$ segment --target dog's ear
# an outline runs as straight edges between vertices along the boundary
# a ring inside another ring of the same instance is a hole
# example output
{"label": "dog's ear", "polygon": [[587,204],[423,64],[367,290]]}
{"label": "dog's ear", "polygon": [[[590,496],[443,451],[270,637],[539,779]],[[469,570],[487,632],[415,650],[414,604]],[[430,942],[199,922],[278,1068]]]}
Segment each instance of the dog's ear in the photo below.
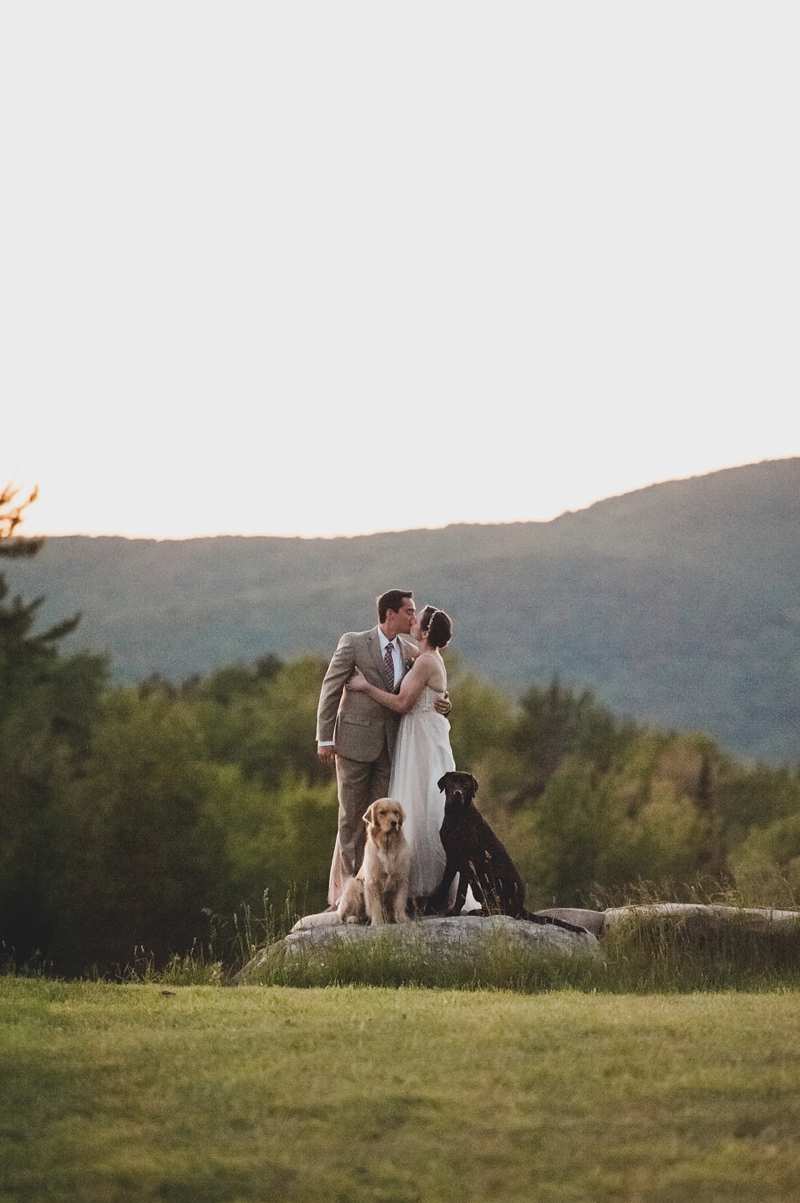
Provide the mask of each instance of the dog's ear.
{"label": "dog's ear", "polygon": [[439,791],[444,790],[447,782],[447,778],[448,774],[446,772],[439,780],[437,784]]}
{"label": "dog's ear", "polygon": [[364,823],[369,826],[374,825],[374,809],[375,803],[371,803],[366,812],[364,813],[363,818]]}

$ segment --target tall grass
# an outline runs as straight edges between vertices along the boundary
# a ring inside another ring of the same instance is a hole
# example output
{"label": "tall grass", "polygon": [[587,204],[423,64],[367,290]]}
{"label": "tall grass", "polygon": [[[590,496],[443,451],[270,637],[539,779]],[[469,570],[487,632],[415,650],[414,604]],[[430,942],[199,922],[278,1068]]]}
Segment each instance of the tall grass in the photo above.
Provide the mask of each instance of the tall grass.
{"label": "tall grass", "polygon": [[603,939],[609,974],[607,989],[640,993],[706,990],[761,990],[800,986],[800,916],[792,926],[774,925],[755,931],[741,910],[718,925],[709,924],[702,916],[677,916],[637,913],[612,928]]}
{"label": "tall grass", "polygon": [[655,881],[642,878],[626,883],[624,887],[610,888],[594,885],[589,892],[589,906],[599,911],[617,907],[650,906],[661,903],[674,902],[713,906],[726,906],[738,909],[752,908],[781,909],[798,909],[800,905],[794,892],[785,878],[778,876],[768,891],[760,881],[757,889],[744,888],[741,884],[726,880],[722,881],[709,875],[704,875],[685,883],[668,877]]}

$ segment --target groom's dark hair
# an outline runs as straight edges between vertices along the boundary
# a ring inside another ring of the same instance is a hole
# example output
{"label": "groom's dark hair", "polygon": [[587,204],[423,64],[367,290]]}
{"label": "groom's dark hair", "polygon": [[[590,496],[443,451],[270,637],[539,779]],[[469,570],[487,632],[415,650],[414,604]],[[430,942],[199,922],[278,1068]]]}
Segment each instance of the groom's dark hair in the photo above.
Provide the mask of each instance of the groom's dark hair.
{"label": "groom's dark hair", "polygon": [[402,607],[404,599],[408,598],[413,599],[413,594],[411,590],[392,589],[381,595],[377,600],[379,622],[384,623],[388,611],[398,612]]}

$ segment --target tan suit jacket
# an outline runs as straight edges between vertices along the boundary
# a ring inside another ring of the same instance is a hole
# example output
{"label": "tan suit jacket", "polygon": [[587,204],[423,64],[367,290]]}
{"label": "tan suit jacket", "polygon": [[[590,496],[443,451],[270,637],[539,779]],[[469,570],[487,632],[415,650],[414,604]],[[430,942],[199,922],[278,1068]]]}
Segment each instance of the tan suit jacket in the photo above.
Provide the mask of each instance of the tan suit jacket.
{"label": "tan suit jacket", "polygon": [[[355,668],[359,668],[370,683],[384,690],[388,688],[384,673],[378,628],[363,632],[350,632],[343,635],[332,658],[322,684],[317,717],[317,742],[334,742],[337,755],[351,760],[367,762],[377,760],[386,742],[390,757],[393,753],[400,716],[369,697],[366,693],[347,690],[343,687]],[[397,638],[405,671],[418,655],[418,647],[406,636],[398,634]]]}

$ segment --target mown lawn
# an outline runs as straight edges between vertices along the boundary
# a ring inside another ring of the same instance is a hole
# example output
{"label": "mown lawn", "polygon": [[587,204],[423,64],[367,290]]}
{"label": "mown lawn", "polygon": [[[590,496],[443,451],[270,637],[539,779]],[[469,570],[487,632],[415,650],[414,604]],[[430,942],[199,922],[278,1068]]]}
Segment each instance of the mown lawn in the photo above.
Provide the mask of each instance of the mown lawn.
{"label": "mown lawn", "polygon": [[217,1203],[241,1201],[520,1201],[525,1203],[604,1200],[715,1203],[795,1201],[800,1187],[800,991],[627,995],[562,991],[534,994],[350,987],[313,989],[64,983],[8,977],[0,980],[0,1199]]}

